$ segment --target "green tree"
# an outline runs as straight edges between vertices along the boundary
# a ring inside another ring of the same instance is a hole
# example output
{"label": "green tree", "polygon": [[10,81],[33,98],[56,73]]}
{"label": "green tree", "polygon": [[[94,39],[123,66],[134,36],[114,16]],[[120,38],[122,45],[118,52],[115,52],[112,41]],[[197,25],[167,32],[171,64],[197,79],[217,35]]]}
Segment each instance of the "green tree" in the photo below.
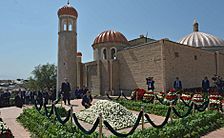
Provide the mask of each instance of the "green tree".
{"label": "green tree", "polygon": [[25,85],[26,87],[27,88],[31,90],[44,90],[46,87],[49,91],[50,88],[55,88],[56,86],[56,82],[57,72],[56,68],[57,68],[54,64],[50,64],[48,63],[44,65],[39,65],[35,67],[35,68],[32,72],[32,76],[29,77],[28,80]]}

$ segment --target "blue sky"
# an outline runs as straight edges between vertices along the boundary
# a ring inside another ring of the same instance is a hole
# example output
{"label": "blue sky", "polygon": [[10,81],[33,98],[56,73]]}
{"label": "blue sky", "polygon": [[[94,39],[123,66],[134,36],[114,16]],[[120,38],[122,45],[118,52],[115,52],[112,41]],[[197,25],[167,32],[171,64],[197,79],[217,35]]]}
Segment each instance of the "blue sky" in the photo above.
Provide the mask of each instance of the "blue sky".
{"label": "blue sky", "polygon": [[[91,61],[93,56],[93,51],[91,45],[98,34],[106,30],[110,29],[122,32],[126,36],[128,40],[134,39],[141,34],[146,34],[148,31],[148,36],[154,39],[168,38],[171,40],[176,41],[188,34],[192,32],[192,24],[195,17],[196,17],[199,23],[199,27],[200,31],[209,33],[224,39],[224,20],[223,16],[224,10],[224,0],[187,0],[183,1],[179,0],[70,0],[70,2],[77,10],[79,14],[77,30],[78,36],[78,51],[83,52],[83,61],[86,62]],[[37,64],[53,63],[57,63],[57,41],[58,23],[57,10],[62,6],[66,4],[68,0],[1,0],[0,5],[0,79],[12,79],[21,78],[26,79]]]}

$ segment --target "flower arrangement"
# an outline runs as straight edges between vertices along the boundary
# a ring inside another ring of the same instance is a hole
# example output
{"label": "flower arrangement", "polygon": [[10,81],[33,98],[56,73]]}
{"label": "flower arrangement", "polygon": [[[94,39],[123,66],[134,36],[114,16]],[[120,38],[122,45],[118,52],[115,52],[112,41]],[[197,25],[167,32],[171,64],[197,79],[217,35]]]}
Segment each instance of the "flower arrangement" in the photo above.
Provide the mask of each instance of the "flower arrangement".
{"label": "flower arrangement", "polygon": [[163,99],[165,96],[165,92],[159,92],[157,95],[158,98]]}
{"label": "flower arrangement", "polygon": [[175,89],[170,89],[170,90],[165,97],[165,101],[170,102],[168,103],[173,103],[178,97],[176,93]]}
{"label": "flower arrangement", "polygon": [[192,96],[192,101],[197,105],[202,105],[204,101],[204,99],[201,94],[194,94],[193,98]]}
{"label": "flower arrangement", "polygon": [[85,122],[90,123],[94,123],[96,118],[100,115],[98,114],[102,112],[103,120],[105,120],[116,130],[124,128],[131,126],[133,126],[137,118],[134,114],[118,103],[106,100],[100,100],[98,101],[88,109],[86,109],[77,114],[77,118]]}
{"label": "flower arrangement", "polygon": [[185,101],[190,101],[192,99],[191,95],[183,94],[182,93],[181,98]]}
{"label": "flower arrangement", "polygon": [[145,89],[138,88],[136,89],[135,90],[137,98],[137,100],[142,100],[144,95],[146,91]]}
{"label": "flower arrangement", "polygon": [[143,100],[148,101],[152,100],[154,97],[154,92],[151,90],[150,89],[147,93],[146,91],[143,97]]}
{"label": "flower arrangement", "polygon": [[220,106],[221,102],[220,100],[221,96],[219,95],[210,95],[209,98],[210,109],[213,110],[218,110]]}
{"label": "flower arrangement", "polygon": [[4,122],[1,121],[3,119],[0,118],[0,138],[13,138],[13,136],[10,129],[6,126]]}

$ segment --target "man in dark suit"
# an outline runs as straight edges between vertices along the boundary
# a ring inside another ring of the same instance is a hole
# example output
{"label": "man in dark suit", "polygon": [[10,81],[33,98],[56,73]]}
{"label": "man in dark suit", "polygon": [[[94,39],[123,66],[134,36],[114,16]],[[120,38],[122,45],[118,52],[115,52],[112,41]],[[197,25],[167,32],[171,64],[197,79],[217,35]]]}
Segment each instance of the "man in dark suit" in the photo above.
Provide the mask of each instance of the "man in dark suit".
{"label": "man in dark suit", "polygon": [[204,93],[207,93],[208,92],[210,87],[210,83],[207,77],[205,77],[203,81],[202,79],[202,89]]}
{"label": "man in dark suit", "polygon": [[70,104],[70,93],[71,89],[70,84],[66,78],[65,77],[64,81],[61,86],[61,91],[63,95],[63,99],[66,106],[66,101],[67,99],[69,106]]}
{"label": "man in dark suit", "polygon": [[146,83],[148,86],[148,90],[150,90],[154,91],[155,87],[154,86],[155,80],[154,82],[153,77],[150,77],[146,78]]}
{"label": "man in dark suit", "polygon": [[88,91],[87,92],[82,98],[82,104],[86,109],[90,107],[92,104],[90,103],[94,100],[93,99],[91,95],[91,93],[92,92]]}
{"label": "man in dark suit", "polygon": [[176,79],[174,82],[174,87],[176,91],[178,91],[182,89],[182,83],[177,76]]}

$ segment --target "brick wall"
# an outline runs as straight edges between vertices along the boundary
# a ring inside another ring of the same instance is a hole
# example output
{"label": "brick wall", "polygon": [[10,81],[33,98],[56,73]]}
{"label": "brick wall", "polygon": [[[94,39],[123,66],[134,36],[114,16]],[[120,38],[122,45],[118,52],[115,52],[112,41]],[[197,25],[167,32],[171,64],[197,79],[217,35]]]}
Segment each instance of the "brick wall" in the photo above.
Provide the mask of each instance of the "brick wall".
{"label": "brick wall", "polygon": [[84,80],[84,85],[88,87],[88,89],[92,90],[92,94],[94,95],[98,95],[100,94],[100,90],[101,86],[99,77],[98,75],[99,75],[97,71],[98,66],[96,60],[95,62],[85,63],[85,65],[83,69],[84,73],[84,77],[86,77],[82,80]]}
{"label": "brick wall", "polygon": [[173,87],[173,82],[177,76],[178,77],[179,77],[182,82],[182,84],[184,88],[197,87],[201,87],[201,80],[205,77],[203,76],[208,76],[208,77],[211,83],[211,78],[216,72],[215,58],[215,54],[212,52],[207,51],[187,46],[180,45],[180,44],[165,40],[160,40],[164,42],[163,47],[163,54],[165,55],[164,64],[165,70],[164,68],[165,73],[164,74],[166,86],[166,89]]}
{"label": "brick wall", "polygon": [[163,82],[162,79],[162,71],[161,50],[161,45],[159,41],[151,43],[150,43],[120,51],[118,53],[118,57],[120,68],[119,72],[120,84],[120,89],[125,90],[132,90],[136,88],[142,88],[147,89],[146,82],[146,77],[150,76],[154,77],[156,90],[159,91],[162,89]]}
{"label": "brick wall", "polygon": [[218,60],[219,58],[218,63],[218,69],[219,67],[218,71],[218,75],[219,75],[224,78],[224,54],[220,53],[218,55]]}
{"label": "brick wall", "polygon": [[100,63],[101,73],[101,95],[104,95],[106,90],[107,92],[109,89],[109,60],[100,60],[101,64]]}
{"label": "brick wall", "polygon": [[120,79],[119,73],[120,71],[119,72],[120,69],[118,60],[113,60],[112,63],[112,90],[114,90],[114,93],[112,94],[119,94],[120,90],[120,87],[119,89],[120,81],[119,83]]}

